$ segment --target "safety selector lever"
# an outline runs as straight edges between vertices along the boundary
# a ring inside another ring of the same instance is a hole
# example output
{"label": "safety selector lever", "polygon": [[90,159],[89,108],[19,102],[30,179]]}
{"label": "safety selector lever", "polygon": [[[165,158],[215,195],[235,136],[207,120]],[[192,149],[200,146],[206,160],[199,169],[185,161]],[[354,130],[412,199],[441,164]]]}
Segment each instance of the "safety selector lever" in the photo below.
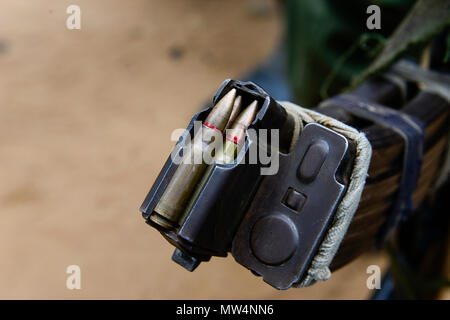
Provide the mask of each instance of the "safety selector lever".
{"label": "safety selector lever", "polygon": [[[192,272],[202,261],[207,261],[213,256],[226,256],[231,251],[236,261],[262,277],[269,284],[279,289],[286,289],[301,280],[318,248],[348,185],[353,161],[354,151],[353,143],[342,135],[318,123],[309,123],[300,131],[292,114],[287,111],[261,88],[253,83],[230,80],[225,80],[214,97],[214,105],[195,115],[169,157],[140,209],[147,223],[159,230],[162,235],[176,247],[172,259]],[[183,160],[196,150],[202,153],[209,152],[213,162],[193,164],[174,161],[174,155]],[[216,135],[214,139],[201,138],[196,143],[196,122],[206,131]],[[224,145],[212,152],[211,143],[223,139]],[[293,137],[298,135],[297,143],[291,147]],[[268,157],[260,158],[261,151],[267,152]]]}

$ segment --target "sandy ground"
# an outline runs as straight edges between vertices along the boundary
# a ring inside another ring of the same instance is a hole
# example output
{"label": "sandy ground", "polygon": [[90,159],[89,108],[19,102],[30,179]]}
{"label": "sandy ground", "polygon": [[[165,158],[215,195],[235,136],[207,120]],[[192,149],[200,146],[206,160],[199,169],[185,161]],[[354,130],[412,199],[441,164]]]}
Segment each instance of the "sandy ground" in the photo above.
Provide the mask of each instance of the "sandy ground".
{"label": "sandy ground", "polygon": [[[213,258],[212,262],[201,265],[195,273],[189,273],[170,260],[173,249],[159,234],[145,224],[137,210],[174,144],[169,138],[173,129],[185,127],[191,116],[225,78],[235,77],[264,59],[277,42],[281,30],[280,19],[274,11],[261,15],[251,14],[248,8],[250,1],[187,0],[169,1],[143,0],[122,1],[116,0],[2,0],[0,4],[0,157],[0,298],[123,298],[127,299],[156,298],[172,298],[317,299],[368,298],[366,267],[372,264],[386,265],[382,255],[366,255],[334,274],[331,280],[307,289],[294,289],[278,292],[229,258]],[[82,8],[82,30],[70,31],[65,28],[66,6],[75,3]],[[78,264],[82,271],[82,290],[66,289],[66,266]]]}

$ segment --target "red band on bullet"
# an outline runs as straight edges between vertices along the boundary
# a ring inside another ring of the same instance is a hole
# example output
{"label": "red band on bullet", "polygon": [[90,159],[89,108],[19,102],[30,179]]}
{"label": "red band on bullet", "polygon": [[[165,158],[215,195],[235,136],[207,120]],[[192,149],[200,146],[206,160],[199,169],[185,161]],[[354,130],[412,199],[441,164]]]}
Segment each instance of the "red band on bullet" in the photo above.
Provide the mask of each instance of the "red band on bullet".
{"label": "red band on bullet", "polygon": [[240,140],[235,136],[230,136],[230,135],[226,137],[227,139],[235,144],[239,144],[240,142]]}
{"label": "red band on bullet", "polygon": [[221,132],[221,130],[220,130],[216,127],[212,125],[207,122],[205,122],[202,124],[210,128],[218,131]]}

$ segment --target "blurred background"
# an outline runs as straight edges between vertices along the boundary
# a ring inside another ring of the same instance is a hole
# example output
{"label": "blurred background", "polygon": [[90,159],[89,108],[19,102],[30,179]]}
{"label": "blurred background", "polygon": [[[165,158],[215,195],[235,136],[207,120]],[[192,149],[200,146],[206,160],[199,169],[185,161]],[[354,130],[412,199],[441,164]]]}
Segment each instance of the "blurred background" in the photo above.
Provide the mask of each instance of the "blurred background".
{"label": "blurred background", "polygon": [[[43,0],[39,1],[3,0],[0,5],[0,160],[0,299],[81,299],[349,299],[366,299],[371,294],[366,286],[366,268],[374,263],[384,268],[388,259],[381,253],[368,253],[335,273],[329,281],[309,288],[277,291],[236,263],[233,258],[213,258],[210,263],[204,263],[192,274],[171,261],[172,247],[156,231],[145,224],[138,209],[175,143],[169,140],[173,129],[185,127],[192,116],[201,106],[210,101],[219,84],[226,78],[239,78],[266,60],[280,43],[283,32],[283,14],[276,1],[264,0],[179,0],[167,1],[145,0],[122,1],[116,0]],[[66,285],[66,267],[73,264],[81,266],[81,290],[67,290]],[[82,11],[81,30],[68,30],[66,8],[72,4],[79,5]]]}

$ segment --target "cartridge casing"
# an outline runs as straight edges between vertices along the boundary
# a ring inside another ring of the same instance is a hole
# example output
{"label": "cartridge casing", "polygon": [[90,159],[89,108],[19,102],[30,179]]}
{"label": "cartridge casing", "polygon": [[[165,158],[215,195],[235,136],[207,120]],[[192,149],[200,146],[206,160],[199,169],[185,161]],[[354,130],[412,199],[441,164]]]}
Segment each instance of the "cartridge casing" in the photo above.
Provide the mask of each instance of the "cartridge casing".
{"label": "cartridge casing", "polygon": [[154,210],[156,213],[149,218],[154,222],[164,228],[169,229],[177,227],[179,218],[183,212],[188,201],[207,166],[203,159],[203,153],[207,150],[209,145],[212,141],[211,137],[216,137],[221,134],[229,120],[235,105],[236,90],[232,89],[213,107],[203,123],[202,130],[195,135],[193,141],[188,145],[184,154],[182,160],[166,188]]}

